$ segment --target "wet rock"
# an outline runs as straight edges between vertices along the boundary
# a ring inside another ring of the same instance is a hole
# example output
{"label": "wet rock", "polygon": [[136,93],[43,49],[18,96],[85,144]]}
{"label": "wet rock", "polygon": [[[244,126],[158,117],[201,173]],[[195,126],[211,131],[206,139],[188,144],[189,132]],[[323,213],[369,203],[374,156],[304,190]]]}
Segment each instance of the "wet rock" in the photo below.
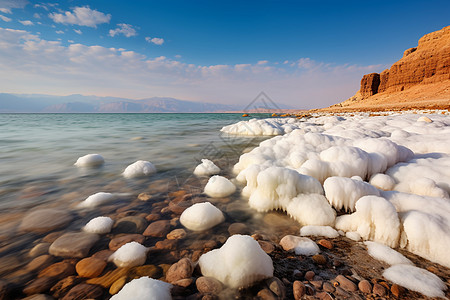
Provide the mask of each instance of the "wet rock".
{"label": "wet rock", "polygon": [[75,268],[73,264],[63,261],[64,262],[59,262],[51,265],[46,268],[39,273],[37,277],[53,277],[57,279],[61,279],[68,276],[75,274]]}
{"label": "wet rock", "polygon": [[228,227],[228,231],[230,235],[238,234],[247,235],[251,232],[250,231],[246,224],[242,223],[233,223]]}
{"label": "wet rock", "polygon": [[185,230],[183,229],[175,229],[173,230],[167,234],[167,239],[172,240],[182,239],[186,237],[187,234]]}
{"label": "wet rock", "polygon": [[131,268],[119,268],[106,272],[103,276],[95,278],[89,279],[85,282],[89,284],[99,285],[105,288],[110,288],[111,285],[120,278],[124,276],[126,276],[130,269]]}
{"label": "wet rock", "polygon": [[158,267],[154,265],[142,265],[144,266],[139,266],[131,268],[127,274],[129,278],[139,278],[145,276],[147,276],[153,278],[157,278],[161,276],[162,272],[161,268]]}
{"label": "wet rock", "polygon": [[294,281],[293,286],[293,292],[294,298],[295,300],[299,300],[302,299],[303,296],[306,295],[306,286],[300,281]]}
{"label": "wet rock", "polygon": [[55,256],[83,258],[87,256],[92,246],[98,241],[99,237],[97,234],[88,233],[80,232],[74,233],[67,233],[63,235],[54,241],[51,245],[49,249],[49,253]]}
{"label": "wet rock", "polygon": [[159,220],[161,218],[159,214],[150,214],[146,216],[145,219],[149,222],[153,222]]}
{"label": "wet rock", "polygon": [[80,277],[93,278],[99,276],[103,271],[106,266],[106,262],[103,260],[97,258],[89,257],[90,258],[85,258],[79,261],[76,265],[76,271]]}
{"label": "wet rock", "polygon": [[72,215],[66,211],[55,209],[39,209],[28,214],[24,217],[19,227],[19,230],[29,232],[41,233],[45,233],[51,231],[67,226],[73,219]]}
{"label": "wet rock", "polygon": [[145,229],[147,226],[147,222],[144,218],[135,216],[128,216],[120,219],[115,223],[113,231],[116,233],[142,233]]}
{"label": "wet rock", "polygon": [[167,272],[166,276],[166,280],[170,283],[172,283],[182,279],[189,278],[192,276],[193,270],[193,266],[191,261],[187,258],[183,258],[176,263],[171,266]]}
{"label": "wet rock", "polygon": [[113,251],[115,251],[125,244],[133,241],[141,244],[145,241],[145,237],[141,234],[129,234],[117,237],[116,237],[112,239],[111,240],[109,244],[109,249]]}
{"label": "wet rock", "polygon": [[369,294],[372,293],[372,286],[368,280],[362,280],[358,283],[358,287],[361,292]]}
{"label": "wet rock", "polygon": [[384,288],[381,284],[375,283],[377,284],[374,284],[372,292],[376,295],[382,297],[384,297],[386,295],[386,291],[385,286]]}
{"label": "wet rock", "polygon": [[168,209],[175,214],[180,215],[189,207],[193,204],[189,201],[183,202],[171,201],[170,203],[169,201]]}
{"label": "wet rock", "polygon": [[325,257],[326,256],[324,256],[320,254],[317,254],[312,256],[312,261],[313,259],[314,263],[321,265],[325,265],[327,261]]}
{"label": "wet rock", "polygon": [[144,236],[159,237],[164,237],[169,233],[170,229],[170,221],[166,220],[160,220],[152,223],[147,227],[143,233]]}
{"label": "wet rock", "polygon": [[332,249],[333,247],[333,243],[331,241],[324,239],[322,239],[317,242],[317,243],[321,246],[327,249]]}
{"label": "wet rock", "polygon": [[46,235],[42,240],[43,242],[48,243],[52,243],[58,238],[64,234],[64,232],[60,231],[56,232],[53,232]]}
{"label": "wet rock", "polygon": [[323,284],[322,289],[327,292],[333,293],[335,290],[335,286],[334,288],[333,284],[328,281],[325,281]]}
{"label": "wet rock", "polygon": [[106,249],[102,250],[101,250],[93,254],[91,257],[100,259],[104,261],[107,261],[110,256],[114,253],[114,251]]}
{"label": "wet rock", "polygon": [[208,294],[208,293],[217,295],[223,290],[223,286],[221,282],[218,280],[214,278],[210,277],[199,277],[196,281],[196,285],[197,289],[199,292]]}
{"label": "wet rock", "polygon": [[70,276],[65,278],[64,278],[57,282],[50,290],[51,294],[58,299],[63,297],[70,289],[76,285],[81,282],[81,278],[80,278],[76,276]]}
{"label": "wet rock", "polygon": [[32,272],[37,270],[46,268],[47,267],[52,264],[55,260],[55,259],[53,256],[49,255],[42,255],[35,258],[29,263],[27,265],[25,268],[29,271]]}
{"label": "wet rock", "polygon": [[53,277],[51,277],[43,276],[33,281],[24,288],[23,291],[25,294],[29,295],[42,293],[47,291],[56,283],[57,279]]}
{"label": "wet rock", "polygon": [[6,281],[0,279],[0,300],[4,300],[9,299],[10,287]]}
{"label": "wet rock", "polygon": [[51,243],[40,243],[36,245],[30,250],[29,255],[31,257],[35,257],[40,256],[46,254],[48,254],[49,246],[50,248]]}
{"label": "wet rock", "polygon": [[314,287],[316,289],[322,289],[323,283],[323,281],[321,280],[311,280],[310,282]]}
{"label": "wet rock", "polygon": [[82,283],[81,283],[72,288],[62,299],[63,300],[71,300],[92,299],[99,299],[102,297],[103,293],[103,289],[99,286]]}
{"label": "wet rock", "polygon": [[23,300],[53,300],[56,299],[51,296],[46,294],[35,294],[30,296],[29,296],[22,299]]}
{"label": "wet rock", "polygon": [[336,289],[335,293],[340,296],[347,298],[348,298],[352,295],[339,286],[337,286]]}
{"label": "wet rock", "polygon": [[278,298],[269,290],[270,289],[264,288],[257,293],[257,298],[263,300],[275,300]]}
{"label": "wet rock", "polygon": [[339,281],[339,286],[346,291],[353,292],[358,290],[358,288],[356,284],[355,283],[344,276],[343,275],[339,275],[335,278],[338,283]]}
{"label": "wet rock", "polygon": [[163,250],[175,250],[177,246],[177,240],[173,240],[165,239],[167,240],[159,241],[155,244],[155,249]]}
{"label": "wet rock", "polygon": [[119,292],[122,288],[127,282],[127,278],[128,277],[124,276],[120,278],[113,283],[110,288],[109,291],[110,294],[113,295]]}
{"label": "wet rock", "polygon": [[286,295],[286,290],[285,286],[282,281],[278,278],[277,277],[273,277],[271,278],[266,280],[266,284],[267,284],[271,292],[272,292],[280,299],[284,299]]}
{"label": "wet rock", "polygon": [[138,195],[138,199],[142,201],[148,201],[152,199],[152,195],[148,193],[141,193]]}
{"label": "wet rock", "polygon": [[305,279],[309,281],[312,280],[313,280],[314,276],[315,276],[315,272],[313,271],[307,271],[305,274]]}
{"label": "wet rock", "polygon": [[393,284],[390,289],[393,295],[398,298],[402,296],[404,294],[405,290],[406,289],[402,287],[397,284]]}
{"label": "wet rock", "polygon": [[260,246],[263,250],[264,251],[269,254],[273,252],[275,250],[275,246],[270,242],[260,240],[259,242],[258,240],[258,242]]}

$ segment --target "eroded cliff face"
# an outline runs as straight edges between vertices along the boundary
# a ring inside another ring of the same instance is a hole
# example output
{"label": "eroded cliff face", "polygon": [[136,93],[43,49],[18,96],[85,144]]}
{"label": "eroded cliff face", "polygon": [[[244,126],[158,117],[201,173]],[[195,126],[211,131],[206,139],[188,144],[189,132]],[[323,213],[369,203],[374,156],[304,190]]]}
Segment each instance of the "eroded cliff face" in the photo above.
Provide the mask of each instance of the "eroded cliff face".
{"label": "eroded cliff face", "polygon": [[409,97],[407,91],[413,88],[414,91],[413,96],[417,98],[432,99],[429,97],[436,97],[436,93],[430,93],[430,87],[434,86],[433,90],[439,89],[438,97],[447,97],[450,93],[448,89],[450,82],[450,25],[440,30],[427,34],[420,39],[417,47],[412,48],[405,50],[402,58],[387,69],[380,73],[372,73],[363,76],[360,89],[356,95],[337,105],[342,106],[353,105],[357,103],[372,99],[391,98],[390,95],[400,95],[401,98]]}

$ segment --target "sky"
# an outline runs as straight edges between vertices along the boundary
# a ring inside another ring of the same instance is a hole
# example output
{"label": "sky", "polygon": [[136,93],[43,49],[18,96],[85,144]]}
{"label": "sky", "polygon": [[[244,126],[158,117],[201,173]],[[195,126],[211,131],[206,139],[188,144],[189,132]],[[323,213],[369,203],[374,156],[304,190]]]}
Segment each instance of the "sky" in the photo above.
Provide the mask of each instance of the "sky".
{"label": "sky", "polygon": [[0,92],[6,93],[66,95],[75,94],[121,97],[139,99],[157,96],[215,103],[247,105],[263,90],[274,102],[296,108],[312,108],[329,106],[351,97],[359,88],[361,77],[365,74],[382,71],[401,58],[404,50],[416,46],[419,38],[425,34],[450,25],[450,0],[414,1],[343,1],[297,0],[221,1],[135,0],[131,1],[97,0],[38,1],[30,0],[0,0]]}

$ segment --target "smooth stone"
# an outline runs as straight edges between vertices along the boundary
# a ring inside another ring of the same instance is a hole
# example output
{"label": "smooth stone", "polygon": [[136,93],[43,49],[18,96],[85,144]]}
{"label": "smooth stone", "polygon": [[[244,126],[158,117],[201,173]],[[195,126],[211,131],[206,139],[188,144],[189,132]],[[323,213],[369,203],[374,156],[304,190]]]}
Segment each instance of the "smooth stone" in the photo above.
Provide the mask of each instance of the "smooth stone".
{"label": "smooth stone", "polygon": [[285,235],[280,241],[280,246],[286,251],[290,251],[294,249],[297,245],[301,237],[290,235]]}
{"label": "smooth stone", "polygon": [[95,278],[89,279],[85,282],[89,284],[99,285],[103,287],[104,288],[110,288],[111,285],[117,280],[122,277],[127,275],[130,269],[131,268],[119,268],[106,272],[103,276]]}
{"label": "smooth stone", "polygon": [[186,288],[191,285],[194,281],[192,278],[184,278],[186,279],[181,279],[177,281],[172,283],[174,285]]}
{"label": "smooth stone", "polygon": [[217,295],[222,291],[224,287],[220,281],[212,277],[207,277],[201,276],[203,277],[199,277],[196,281],[196,286],[198,291],[202,293],[209,293]]}
{"label": "smooth stone", "polygon": [[323,283],[323,281],[321,280],[311,280],[310,283],[317,289],[322,289]]}
{"label": "smooth stone", "polygon": [[381,285],[377,283],[375,283],[372,290],[373,293],[378,296],[383,297],[386,295],[386,291],[385,287],[384,287]]}
{"label": "smooth stone", "polygon": [[7,281],[0,279],[0,299],[4,300],[9,299],[10,287],[10,286]]}
{"label": "smooth stone", "polygon": [[23,292],[28,295],[37,294],[39,294],[47,291],[55,284],[57,280],[55,277],[50,277],[44,276],[34,280],[23,289]]}
{"label": "smooth stone", "polygon": [[44,237],[43,237],[42,241],[48,243],[52,243],[58,238],[64,234],[64,232],[62,231],[58,231],[56,232],[52,232],[48,234]]}
{"label": "smooth stone", "polygon": [[182,239],[186,237],[187,234],[185,230],[180,228],[181,229],[175,229],[168,233],[166,237],[168,238],[166,239],[173,240]]}
{"label": "smooth stone", "polygon": [[45,243],[40,243],[36,245],[30,250],[29,255],[31,257],[35,257],[40,256],[46,254],[48,254],[49,246],[50,248],[51,243],[47,243],[43,242]]}
{"label": "smooth stone", "polygon": [[127,276],[123,276],[114,282],[111,286],[109,290],[109,294],[113,295],[118,293],[123,287],[127,282]]}
{"label": "smooth stone", "polygon": [[279,299],[269,290],[270,289],[264,288],[258,292],[257,295],[257,299],[266,300],[275,300]]}
{"label": "smooth stone", "polygon": [[52,256],[47,254],[45,254],[35,258],[29,263],[27,264],[25,268],[29,271],[31,272],[35,271],[39,269],[43,269],[49,266],[55,261],[55,257]]}
{"label": "smooth stone", "polygon": [[51,294],[58,299],[63,297],[70,289],[79,283],[82,279],[77,276],[69,276],[62,279],[55,284],[50,290]]}
{"label": "smooth stone", "polygon": [[307,271],[305,274],[305,279],[309,281],[312,280],[313,280],[314,276],[315,276],[315,272],[313,271]]}
{"label": "smooth stone", "polygon": [[69,300],[90,299],[99,299],[102,297],[103,293],[103,289],[99,286],[82,283],[75,286],[71,289],[69,291],[62,299],[63,300]]}
{"label": "smooth stone", "polygon": [[73,264],[63,261],[51,265],[46,268],[39,273],[37,277],[53,277],[59,279],[75,274],[75,268]]}
{"label": "smooth stone", "polygon": [[191,277],[194,269],[191,260],[187,258],[183,258],[171,266],[167,272],[166,276],[166,280],[170,283],[172,283],[182,279],[189,278]]}
{"label": "smooth stone", "polygon": [[150,214],[145,217],[145,218],[148,222],[152,222],[156,221],[160,219],[160,215],[158,214]]}
{"label": "smooth stone", "polygon": [[335,288],[331,282],[327,281],[326,280],[323,284],[322,289],[327,292],[333,293],[335,290]]}
{"label": "smooth stone", "polygon": [[67,233],[63,235],[54,241],[51,245],[49,249],[49,253],[55,256],[83,258],[87,256],[92,246],[99,240],[99,236],[96,234],[80,232],[74,233]]}
{"label": "smooth stone", "polygon": [[282,281],[278,278],[277,277],[273,277],[271,278],[266,280],[266,283],[271,291],[280,299],[284,299],[286,295],[286,290],[285,286]]}
{"label": "smooth stone", "polygon": [[313,259],[314,263],[321,265],[325,265],[327,261],[325,257],[326,256],[324,256],[320,254],[317,254],[312,256],[312,261]]}
{"label": "smooth stone", "polygon": [[399,297],[400,297],[404,294],[405,290],[405,288],[401,286],[400,286],[397,284],[393,284],[390,289],[393,295],[398,298]]}
{"label": "smooth stone", "polygon": [[67,226],[73,219],[72,215],[66,211],[55,209],[39,209],[28,214],[24,217],[19,227],[19,230],[29,232],[44,233]]}
{"label": "smooth stone", "polygon": [[89,257],[81,260],[77,263],[75,268],[77,272],[80,277],[92,278],[97,277],[102,273],[107,264],[104,260],[99,259],[97,258]]}
{"label": "smooth stone", "polygon": [[306,293],[306,286],[300,281],[294,281],[293,286],[293,291],[294,299],[296,300],[300,300]]}
{"label": "smooth stone", "polygon": [[152,195],[148,193],[142,192],[144,193],[140,193],[138,196],[138,199],[142,201],[148,201],[152,199]]}
{"label": "smooth stone", "polygon": [[348,298],[352,295],[339,286],[337,286],[336,289],[335,293],[338,295],[342,296],[346,298]]}
{"label": "smooth stone", "polygon": [[353,282],[344,276],[343,275],[339,275],[334,279],[338,282],[339,282],[340,287],[346,291],[353,292],[357,291],[358,289],[357,285]]}
{"label": "smooth stone", "polygon": [[93,254],[91,257],[100,259],[104,261],[108,261],[108,259],[114,252],[114,251],[107,249],[103,249],[105,250],[101,250]]}
{"label": "smooth stone", "polygon": [[118,233],[142,233],[145,229],[147,226],[147,222],[144,218],[135,216],[128,216],[120,219],[115,223],[113,232]]}
{"label": "smooth stone", "polygon": [[167,209],[177,215],[181,215],[184,211],[185,210],[191,206],[193,204],[189,201],[181,202],[175,201],[171,201],[168,206]]}
{"label": "smooth stone", "polygon": [[126,243],[133,242],[133,241],[141,244],[145,241],[145,237],[141,234],[128,234],[126,235],[125,235],[113,238],[109,243],[109,249],[113,251],[119,250],[118,249],[122,246],[126,244]]}
{"label": "smooth stone", "polygon": [[318,241],[317,244],[323,247],[328,249],[332,249],[333,247],[333,243],[331,241],[324,239],[322,239]]}
{"label": "smooth stone", "polygon": [[46,294],[35,294],[30,296],[29,296],[22,299],[23,300],[53,300],[56,299],[51,296]]}
{"label": "smooth stone", "polygon": [[273,252],[275,249],[275,247],[273,243],[265,241],[259,240],[258,243],[263,250],[265,252],[269,254]]}
{"label": "smooth stone", "polygon": [[325,292],[320,292],[315,295],[317,297],[321,300],[333,300],[334,298],[328,293],[324,291]]}
{"label": "smooth stone", "polygon": [[164,237],[169,233],[170,229],[170,221],[168,220],[160,220],[152,223],[147,227],[143,233],[144,236],[159,237]]}
{"label": "smooth stone", "polygon": [[131,268],[127,274],[130,278],[137,278],[141,277],[146,276],[153,278],[158,278],[162,275],[161,268],[158,267],[154,265],[142,265],[144,266],[139,266]]}
{"label": "smooth stone", "polygon": [[372,286],[368,280],[362,280],[358,283],[358,287],[361,292],[369,294],[372,293]]}
{"label": "smooth stone", "polygon": [[167,239],[165,240],[156,242],[155,247],[155,249],[162,250],[176,250],[177,244],[177,240],[171,240]]}
{"label": "smooth stone", "polygon": [[230,235],[240,234],[243,235],[247,235],[251,232],[250,231],[246,224],[242,223],[233,223],[228,227],[228,231]]}

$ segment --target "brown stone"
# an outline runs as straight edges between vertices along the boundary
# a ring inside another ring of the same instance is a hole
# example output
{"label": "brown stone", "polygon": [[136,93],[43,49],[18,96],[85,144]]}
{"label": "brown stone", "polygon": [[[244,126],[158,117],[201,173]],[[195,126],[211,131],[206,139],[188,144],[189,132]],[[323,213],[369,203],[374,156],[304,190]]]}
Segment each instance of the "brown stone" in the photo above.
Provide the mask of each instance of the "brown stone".
{"label": "brown stone", "polygon": [[92,246],[98,241],[99,237],[98,235],[90,233],[78,232],[73,233],[67,233],[63,235],[54,241],[51,245],[49,249],[49,253],[55,256],[70,257],[83,258],[87,256]]}
{"label": "brown stone", "polygon": [[177,246],[177,240],[173,240],[165,239],[167,240],[159,241],[155,244],[155,249],[164,250],[175,250]]}
{"label": "brown stone", "polygon": [[159,214],[153,214],[153,213],[148,215],[144,218],[149,222],[153,222],[159,220],[161,218]]}
{"label": "brown stone", "polygon": [[332,293],[335,291],[335,286],[334,288],[333,284],[328,281],[326,281],[324,282],[322,287],[324,291]]}
{"label": "brown stone", "polygon": [[392,294],[396,297],[398,298],[402,296],[404,294],[405,290],[406,289],[402,287],[397,284],[393,284],[390,290],[391,290]]}
{"label": "brown stone", "polygon": [[138,199],[142,201],[148,201],[152,199],[152,195],[148,193],[141,193],[138,195]]}
{"label": "brown stone", "polygon": [[66,262],[62,261],[64,262],[59,262],[51,265],[46,268],[39,273],[37,277],[54,277],[58,279],[61,279],[68,276],[75,274],[75,268],[73,264]]}
{"label": "brown stone", "polygon": [[169,233],[170,229],[170,221],[166,220],[160,220],[152,223],[147,227],[143,233],[144,236],[159,237],[164,237]]}
{"label": "brown stone", "polygon": [[181,228],[179,229],[175,229],[168,233],[167,235],[167,239],[174,240],[181,239],[185,238],[187,234],[185,230]]}
{"label": "brown stone", "polygon": [[374,284],[373,288],[373,292],[374,294],[379,296],[382,297],[386,295],[386,291],[385,287],[384,287],[381,285],[377,283],[375,284]]}
{"label": "brown stone", "polygon": [[173,285],[182,286],[180,287],[185,287],[185,288],[189,286],[194,282],[192,278],[184,278],[186,279],[181,279],[172,283]]}
{"label": "brown stone", "polygon": [[44,238],[43,236],[42,242],[47,243],[52,243],[58,238],[64,234],[64,232],[58,231],[59,232],[54,232],[47,234]]}
{"label": "brown stone", "polygon": [[233,223],[228,227],[228,231],[230,235],[240,234],[245,235],[249,234],[250,232],[250,231],[246,224],[242,223]]}
{"label": "brown stone", "polygon": [[36,245],[30,250],[29,255],[31,257],[35,257],[43,255],[48,254],[48,250],[51,244],[52,243],[47,243],[43,242],[45,243],[40,243]]}
{"label": "brown stone", "polygon": [[334,298],[328,293],[324,291],[325,292],[320,292],[315,295],[317,297],[321,300],[333,300]]}
{"label": "brown stone", "polygon": [[102,250],[101,250],[93,254],[91,257],[103,260],[104,261],[108,261],[109,257],[114,253],[114,251],[106,249]]}
{"label": "brown stone", "polygon": [[325,265],[327,261],[325,257],[326,256],[324,256],[320,254],[317,254],[312,256],[312,261],[313,259],[314,263],[321,265]]}
{"label": "brown stone", "polygon": [[177,215],[181,215],[184,211],[185,210],[193,204],[189,201],[183,202],[170,201],[172,202],[169,202],[168,209],[172,212]]}
{"label": "brown stone", "polygon": [[71,214],[64,210],[52,209],[39,209],[32,212],[23,217],[23,219],[19,227],[19,230],[23,231],[40,233],[44,233],[67,226],[71,222],[73,218]]}
{"label": "brown stone", "polygon": [[306,293],[306,288],[304,284],[300,281],[294,281],[293,286],[293,291],[294,299],[296,300],[300,300]]}
{"label": "brown stone", "polygon": [[79,283],[80,283],[81,280],[82,279],[76,276],[69,276],[62,279],[55,284],[50,290],[51,294],[55,297],[57,298],[61,298],[73,287]]}
{"label": "brown stone", "polygon": [[274,293],[278,298],[279,299],[284,299],[286,295],[286,288],[282,281],[278,278],[277,277],[273,277],[266,280],[266,283],[272,293]]}
{"label": "brown stone", "polygon": [[153,278],[157,278],[161,276],[162,272],[161,268],[153,265],[142,265],[144,266],[139,266],[131,268],[128,273],[127,273],[130,278],[139,278],[145,276]]}
{"label": "brown stone", "polygon": [[47,267],[52,264],[55,260],[55,259],[53,256],[49,255],[42,255],[35,258],[29,263],[27,264],[26,268],[27,270],[32,272],[37,270],[39,269],[43,269]]}
{"label": "brown stone", "polygon": [[145,237],[141,234],[126,234],[128,235],[123,235],[112,239],[109,244],[109,249],[113,251],[115,251],[127,243],[132,242],[136,242],[141,244],[145,241]]}
{"label": "brown stone", "polygon": [[119,292],[127,282],[127,278],[128,277],[124,276],[120,278],[113,283],[110,288],[109,291],[110,294],[113,295]]}
{"label": "brown stone", "polygon": [[360,91],[362,98],[367,98],[373,95],[378,93],[378,89],[380,84],[380,74],[376,73],[369,73],[371,74],[364,75],[361,81],[361,86]]}
{"label": "brown stone", "polygon": [[309,281],[312,280],[313,280],[314,276],[315,276],[315,272],[313,271],[307,271],[305,274],[305,279]]}
{"label": "brown stone", "polygon": [[137,233],[139,234],[143,232],[147,226],[147,222],[144,218],[135,216],[126,216],[116,221],[113,231],[116,233]]}
{"label": "brown stone", "polygon": [[260,240],[258,243],[263,250],[264,251],[269,254],[273,252],[275,249],[275,247],[273,243],[265,241]]}
{"label": "brown stone", "polygon": [[346,277],[342,275],[339,275],[335,278],[338,283],[339,281],[339,286],[346,291],[353,292],[358,290],[358,288],[356,284],[352,281]]}
{"label": "brown stone", "polygon": [[368,280],[362,280],[358,283],[358,287],[361,292],[369,294],[372,293],[372,286]]}
{"label": "brown stone", "polygon": [[181,279],[189,278],[192,276],[193,270],[192,262],[187,258],[183,258],[176,263],[171,266],[167,272],[166,276],[166,280],[170,283],[176,282],[177,281]]}
{"label": "brown stone", "polygon": [[257,299],[266,300],[276,300],[277,298],[269,289],[265,288],[264,288],[258,292],[257,295]]}
{"label": "brown stone", "polygon": [[103,276],[95,278],[89,279],[85,282],[89,284],[99,285],[105,288],[109,288],[115,281],[124,276],[126,276],[130,269],[131,268],[118,268],[111,271],[106,272]]}
{"label": "brown stone", "polygon": [[21,300],[53,300],[56,299],[51,296],[46,294],[35,294],[24,298]]}
{"label": "brown stone", "polygon": [[103,294],[103,289],[99,286],[82,283],[73,287],[62,299],[63,300],[72,300],[93,299],[100,299]]}
{"label": "brown stone", "polygon": [[43,276],[33,281],[24,288],[23,292],[28,295],[42,293],[47,291],[54,285],[57,280],[56,278],[52,277]]}
{"label": "brown stone", "polygon": [[218,294],[222,291],[223,287],[222,283],[218,280],[214,278],[210,277],[199,277],[196,281],[196,286],[198,291],[202,293],[209,293],[217,295]]}
{"label": "brown stone", "polygon": [[91,278],[98,277],[103,271],[106,266],[106,262],[103,260],[97,258],[89,257],[90,258],[85,258],[79,261],[76,265],[76,270],[79,276],[82,277]]}
{"label": "brown stone", "polygon": [[321,246],[327,249],[332,249],[333,247],[333,243],[331,241],[324,239],[322,239],[317,242],[317,243]]}

